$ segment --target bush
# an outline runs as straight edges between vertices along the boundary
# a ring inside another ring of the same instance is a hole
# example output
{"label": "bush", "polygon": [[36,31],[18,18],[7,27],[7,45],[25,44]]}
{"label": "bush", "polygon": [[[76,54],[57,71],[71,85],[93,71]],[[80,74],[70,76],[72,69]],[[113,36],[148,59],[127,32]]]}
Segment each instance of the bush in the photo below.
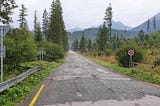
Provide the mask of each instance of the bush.
{"label": "bush", "polygon": [[110,56],[112,53],[111,49],[106,49],[105,52],[105,56]]}
{"label": "bush", "polygon": [[154,66],[157,67],[155,66],[160,66],[160,58],[156,58],[154,62]]}
{"label": "bush", "polygon": [[44,48],[46,52],[46,55],[44,56],[45,58],[45,60],[49,61],[53,61],[61,59],[65,58],[64,57],[64,52],[62,47],[56,44],[49,42],[48,41],[45,45],[45,48]]}
{"label": "bush", "polygon": [[6,36],[4,40],[4,44],[6,45],[6,53],[5,64],[6,64],[13,69],[12,65],[13,66],[16,68],[17,68],[17,67],[20,63],[32,61],[37,59],[38,54],[36,45],[34,41],[31,33],[25,29],[14,29],[10,31]]}
{"label": "bush", "polygon": [[129,67],[129,62],[130,56],[128,54],[128,50],[133,49],[134,51],[135,52],[133,57],[132,58],[133,63],[134,62],[138,62],[136,63],[142,62],[144,56],[143,55],[142,51],[140,50],[141,49],[136,46],[129,45],[127,46],[123,46],[116,51],[117,60],[118,60],[120,65],[124,67]]}

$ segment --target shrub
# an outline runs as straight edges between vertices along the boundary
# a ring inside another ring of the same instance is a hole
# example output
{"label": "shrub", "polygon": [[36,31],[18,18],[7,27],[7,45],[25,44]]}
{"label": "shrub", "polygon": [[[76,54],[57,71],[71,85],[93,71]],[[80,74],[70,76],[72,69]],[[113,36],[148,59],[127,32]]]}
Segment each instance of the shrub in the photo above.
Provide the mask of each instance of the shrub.
{"label": "shrub", "polygon": [[156,58],[154,62],[154,66],[160,66],[160,58]]}
{"label": "shrub", "polygon": [[110,56],[112,53],[111,49],[106,49],[105,52],[105,56]]}
{"label": "shrub", "polygon": [[48,41],[45,45],[45,48],[44,48],[46,52],[46,55],[44,56],[45,58],[45,60],[49,61],[53,61],[61,59],[65,58],[64,57],[64,52],[62,47],[56,44],[49,42]]}
{"label": "shrub", "polygon": [[7,35],[4,40],[4,44],[7,46],[6,49],[6,53],[5,64],[6,64],[13,69],[13,65],[16,69],[18,65],[19,66],[20,63],[32,61],[37,59],[37,56],[38,54],[36,45],[34,41],[31,33],[25,29],[12,29]]}
{"label": "shrub", "polygon": [[128,50],[133,49],[135,53],[134,54],[132,57],[132,61],[135,62],[140,63],[138,62],[142,62],[144,56],[143,55],[142,51],[140,50],[141,49],[136,46],[129,45],[127,46],[123,46],[116,51],[117,60],[118,60],[120,65],[124,67],[129,67],[129,62],[130,56],[128,54]]}

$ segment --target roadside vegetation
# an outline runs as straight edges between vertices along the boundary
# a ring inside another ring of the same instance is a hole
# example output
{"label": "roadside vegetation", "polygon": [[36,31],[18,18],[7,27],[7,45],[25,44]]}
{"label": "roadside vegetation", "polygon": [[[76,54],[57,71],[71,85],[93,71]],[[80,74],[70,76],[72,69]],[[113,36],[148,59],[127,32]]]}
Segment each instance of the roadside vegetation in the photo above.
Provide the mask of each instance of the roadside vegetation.
{"label": "roadside vegetation", "polygon": [[[91,58],[101,64],[107,67],[120,72],[131,76],[142,80],[154,83],[160,84],[160,70],[159,72],[160,66],[160,42],[159,44],[160,38],[160,30],[159,32],[156,28],[157,23],[154,19],[153,22],[154,24],[146,23],[147,32],[142,31],[144,30],[139,31],[138,35],[132,38],[129,34],[128,37],[121,35],[116,34],[112,35],[111,34],[111,28],[110,30],[112,23],[111,24],[112,14],[112,10],[110,6],[106,9],[104,21],[103,25],[101,25],[98,32],[97,37],[95,40],[91,40],[85,37],[84,32],[82,35],[81,39],[79,40],[76,39],[72,44],[72,50],[77,51]],[[134,54],[132,57],[132,63],[130,60],[130,56],[128,55],[128,51],[132,49],[133,51],[134,49]],[[153,26],[154,30],[152,33],[150,30],[151,26],[152,28]]]}
{"label": "roadside vegetation", "polygon": [[28,69],[33,68],[38,66],[42,66],[44,68],[43,69],[26,78],[25,80],[4,91],[0,94],[0,105],[3,106],[11,106],[22,101],[24,99],[37,87],[37,85],[57,67],[61,64],[62,64],[66,53],[67,53],[68,49],[68,40],[63,19],[62,11],[62,7],[60,1],[61,0],[53,0],[50,11],[48,13],[45,8],[43,13],[41,13],[42,18],[42,22],[41,24],[37,16],[37,14],[38,13],[35,9],[33,20],[34,28],[31,32],[29,29],[28,24],[26,17],[28,16],[27,9],[23,4],[19,7],[16,4],[15,0],[6,0],[8,1],[2,0],[1,3],[2,11],[0,11],[0,23],[4,24],[8,24],[13,21],[12,20],[11,16],[15,8],[19,8],[19,18],[17,20],[19,23],[19,28],[11,28],[4,38],[4,44],[6,47],[6,52],[4,60],[4,77],[3,81],[5,81],[9,79],[17,76],[27,71]]}
{"label": "roadside vegetation", "polygon": [[28,77],[23,81],[14,85],[14,86],[8,89],[0,94],[0,102],[1,106],[13,106],[17,104],[17,105],[23,101],[30,93],[34,91],[39,84],[41,82],[52,72],[53,72],[54,69],[59,66],[63,63],[63,60],[60,60],[56,62],[33,62],[21,64],[22,66],[29,67],[34,67],[38,65],[43,66],[43,69],[41,70],[36,72]]}

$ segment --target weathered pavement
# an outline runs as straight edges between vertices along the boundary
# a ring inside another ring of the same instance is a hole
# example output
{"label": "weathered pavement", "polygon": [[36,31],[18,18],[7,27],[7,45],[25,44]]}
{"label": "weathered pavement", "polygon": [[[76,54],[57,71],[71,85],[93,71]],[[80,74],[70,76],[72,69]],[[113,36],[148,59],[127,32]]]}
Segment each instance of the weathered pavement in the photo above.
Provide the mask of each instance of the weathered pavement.
{"label": "weathered pavement", "polygon": [[[145,83],[141,81],[137,81],[128,77],[115,73],[85,58],[74,52],[70,51],[65,63],[49,76],[41,83],[45,85],[45,86],[34,106],[160,106],[160,87],[157,87],[150,84]],[[21,106],[28,106],[33,98],[37,91],[40,87],[38,87],[33,94],[28,97]]]}

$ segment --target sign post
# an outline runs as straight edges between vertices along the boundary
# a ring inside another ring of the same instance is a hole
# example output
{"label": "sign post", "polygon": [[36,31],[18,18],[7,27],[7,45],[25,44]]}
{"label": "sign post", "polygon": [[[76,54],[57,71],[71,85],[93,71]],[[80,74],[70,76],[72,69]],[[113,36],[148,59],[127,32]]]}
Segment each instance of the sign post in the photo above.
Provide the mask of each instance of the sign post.
{"label": "sign post", "polygon": [[0,25],[0,50],[1,64],[1,82],[3,82],[3,59],[5,55],[4,52],[5,54],[5,47],[3,45],[3,39],[7,33],[9,31],[10,27],[9,25]]}
{"label": "sign post", "polygon": [[129,63],[131,63],[129,65],[131,69],[132,65],[132,57],[134,54],[134,50],[130,49],[128,52],[128,54],[130,57]]}

